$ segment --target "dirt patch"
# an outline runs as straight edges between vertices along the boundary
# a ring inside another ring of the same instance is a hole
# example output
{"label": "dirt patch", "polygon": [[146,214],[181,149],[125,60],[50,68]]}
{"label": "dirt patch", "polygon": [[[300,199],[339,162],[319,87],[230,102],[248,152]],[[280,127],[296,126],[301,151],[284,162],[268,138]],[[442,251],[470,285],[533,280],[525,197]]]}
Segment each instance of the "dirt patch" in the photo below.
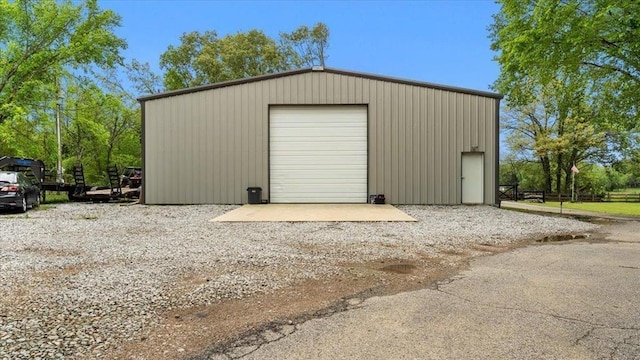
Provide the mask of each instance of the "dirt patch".
{"label": "dirt patch", "polygon": [[39,271],[33,273],[32,280],[41,283],[48,284],[48,286],[54,286],[59,279],[67,277],[71,277],[87,271],[94,270],[107,265],[107,263],[101,262],[94,262],[92,263],[78,263],[65,265],[58,268]]}
{"label": "dirt patch", "polygon": [[164,313],[160,324],[148,334],[132,342],[125,344],[111,354],[107,354],[107,358],[126,359],[165,359],[206,358],[205,354],[220,352],[238,342],[266,329],[301,323],[313,318],[330,315],[361,303],[364,299],[374,296],[390,295],[405,291],[424,288],[433,282],[450,277],[468,265],[468,257],[452,265],[450,261],[438,258],[425,257],[421,259],[390,259],[368,263],[342,264],[338,275],[322,279],[305,281],[270,294],[259,294],[245,299],[225,301],[214,305],[197,307]]}
{"label": "dirt patch", "polygon": [[401,263],[399,264],[395,264],[387,265],[381,268],[382,272],[383,271],[400,274],[411,274],[416,267],[415,265],[405,263]]}
{"label": "dirt patch", "polygon": [[[461,249],[440,249],[437,256],[423,254],[419,259],[387,259],[373,262],[341,264],[337,275],[322,279],[305,281],[269,294],[259,294],[244,299],[224,301],[213,305],[170,311],[162,314],[160,323],[146,335],[121,346],[116,350],[106,354],[106,358],[123,359],[208,359],[222,354],[241,355],[243,350],[255,348],[256,344],[274,339],[264,339],[264,334],[272,334],[275,339],[283,336],[297,325],[310,319],[327,316],[359,306],[369,297],[391,295],[402,292],[427,288],[468,268],[470,260],[475,257],[505,252],[515,248],[535,243],[533,239],[507,245],[473,244]],[[205,279],[187,276],[184,280],[189,283],[199,283]]]}

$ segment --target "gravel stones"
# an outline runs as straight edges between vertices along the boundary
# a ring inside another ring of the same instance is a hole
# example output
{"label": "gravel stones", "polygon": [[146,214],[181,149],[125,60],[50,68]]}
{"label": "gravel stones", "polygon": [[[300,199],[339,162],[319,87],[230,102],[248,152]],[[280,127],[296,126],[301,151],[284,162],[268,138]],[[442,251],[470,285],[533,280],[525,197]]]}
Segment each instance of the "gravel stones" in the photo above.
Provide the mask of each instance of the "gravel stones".
{"label": "gravel stones", "polygon": [[330,275],[339,271],[338,264],[370,261],[389,258],[417,258],[426,254],[436,257],[444,250],[462,248],[472,243],[500,245],[528,238],[594,230],[595,225],[557,217],[547,217],[482,206],[402,206],[398,207],[420,221],[413,223],[287,223],[220,223],[208,221],[236,206],[123,206],[116,204],[89,204],[69,203],[47,210],[31,211],[25,215],[1,214],[0,234],[0,359],[30,359],[101,358],[105,351],[123,342],[142,339],[158,322],[160,313],[169,310],[209,304],[262,292],[269,292],[297,281]]}

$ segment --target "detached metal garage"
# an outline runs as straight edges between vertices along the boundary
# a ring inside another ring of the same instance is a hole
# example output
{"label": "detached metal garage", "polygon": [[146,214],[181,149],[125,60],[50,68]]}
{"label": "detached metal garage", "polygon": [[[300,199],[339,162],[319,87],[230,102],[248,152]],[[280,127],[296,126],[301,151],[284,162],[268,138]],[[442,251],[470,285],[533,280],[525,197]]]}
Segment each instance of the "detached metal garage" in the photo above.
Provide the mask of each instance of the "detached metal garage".
{"label": "detached metal garage", "polygon": [[395,204],[496,204],[497,191],[499,111],[500,95],[492,93],[325,68],[316,67],[220,83],[148,96],[140,98],[143,124],[143,201],[148,204],[240,204],[248,202],[247,187],[262,187],[262,200],[276,203],[365,203],[372,194],[384,194],[388,202]]}

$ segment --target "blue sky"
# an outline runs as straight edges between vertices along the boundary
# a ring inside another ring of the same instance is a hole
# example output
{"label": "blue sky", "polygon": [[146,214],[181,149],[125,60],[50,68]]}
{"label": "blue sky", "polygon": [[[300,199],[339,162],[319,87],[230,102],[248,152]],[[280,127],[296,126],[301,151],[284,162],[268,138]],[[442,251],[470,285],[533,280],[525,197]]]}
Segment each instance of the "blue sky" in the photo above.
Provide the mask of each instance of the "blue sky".
{"label": "blue sky", "polygon": [[221,1],[201,0],[197,1],[161,0],[99,0],[100,7],[111,9],[122,16],[122,27],[116,32],[128,42],[128,49],[123,53],[126,58],[150,63],[153,69],[160,73],[158,65],[160,55],[172,44],[178,46],[180,34],[193,31],[215,30],[219,36],[257,28],[276,39],[279,32],[289,32],[301,25],[311,25],[324,21],[330,31],[327,67],[377,74],[488,91],[499,74],[499,67],[493,60],[494,54],[490,49],[487,28],[492,22],[492,17],[500,8],[492,1],[479,0],[417,1]]}

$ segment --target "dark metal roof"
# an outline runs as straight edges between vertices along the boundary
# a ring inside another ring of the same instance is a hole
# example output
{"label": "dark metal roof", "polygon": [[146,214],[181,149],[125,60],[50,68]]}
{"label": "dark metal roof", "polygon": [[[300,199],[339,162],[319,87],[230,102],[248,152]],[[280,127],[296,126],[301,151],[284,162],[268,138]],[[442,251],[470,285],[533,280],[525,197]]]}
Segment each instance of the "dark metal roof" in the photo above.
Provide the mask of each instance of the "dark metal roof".
{"label": "dark metal roof", "polygon": [[337,69],[321,67],[306,68],[258,76],[227,81],[188,88],[143,96],[137,99],[141,102],[203,91],[242,84],[273,79],[283,77],[312,72],[322,72],[362,78],[409,85],[436,89],[474,95],[499,99],[504,97],[500,94],[484,91],[470,89],[404,79],[365,73],[355,72]]}

